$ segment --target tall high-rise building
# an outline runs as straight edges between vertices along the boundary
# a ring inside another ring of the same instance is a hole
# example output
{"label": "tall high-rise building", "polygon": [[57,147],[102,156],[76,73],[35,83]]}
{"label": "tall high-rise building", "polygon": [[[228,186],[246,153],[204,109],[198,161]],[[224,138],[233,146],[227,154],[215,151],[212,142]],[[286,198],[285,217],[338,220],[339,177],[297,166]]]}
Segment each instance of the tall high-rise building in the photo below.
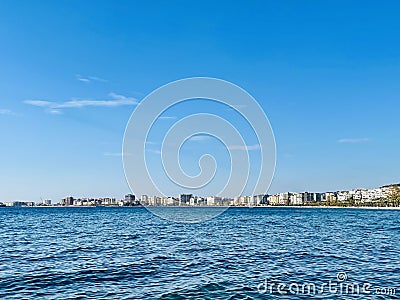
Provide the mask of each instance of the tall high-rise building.
{"label": "tall high-rise building", "polygon": [[125,194],[125,202],[131,203],[135,202],[135,195],[131,194],[127,194],[126,196]]}
{"label": "tall high-rise building", "polygon": [[181,194],[180,197],[180,205],[189,205],[190,203],[190,199],[194,196],[191,194]]}
{"label": "tall high-rise building", "polygon": [[72,197],[67,197],[64,199],[62,199],[62,205],[67,206],[73,205],[74,203],[74,198]]}

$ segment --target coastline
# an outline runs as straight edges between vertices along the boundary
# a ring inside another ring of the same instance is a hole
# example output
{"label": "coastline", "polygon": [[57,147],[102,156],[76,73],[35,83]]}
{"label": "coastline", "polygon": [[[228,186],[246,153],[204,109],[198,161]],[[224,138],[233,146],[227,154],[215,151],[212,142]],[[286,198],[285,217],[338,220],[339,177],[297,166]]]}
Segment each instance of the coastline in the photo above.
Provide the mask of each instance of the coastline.
{"label": "coastline", "polygon": [[226,209],[230,208],[247,209],[261,209],[265,208],[280,209],[339,209],[352,209],[375,210],[400,210],[400,207],[379,207],[367,206],[363,207],[357,206],[302,206],[281,205],[283,206],[275,205],[253,206],[116,206],[76,206],[72,205],[70,206],[24,206],[20,207],[10,206],[1,206],[0,208],[36,208],[147,208],[207,208]]}

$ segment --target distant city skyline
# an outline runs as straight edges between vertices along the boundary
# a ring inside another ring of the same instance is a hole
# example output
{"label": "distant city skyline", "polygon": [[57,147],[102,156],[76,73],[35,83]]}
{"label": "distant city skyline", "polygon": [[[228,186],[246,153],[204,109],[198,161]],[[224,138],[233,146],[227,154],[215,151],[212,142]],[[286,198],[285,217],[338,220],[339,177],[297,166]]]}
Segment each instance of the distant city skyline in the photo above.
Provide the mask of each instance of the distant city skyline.
{"label": "distant city skyline", "polygon": [[[244,88],[256,98],[272,124],[277,144],[277,163],[275,175],[269,193],[273,194],[283,191],[322,191],[349,190],[356,187],[369,188],[400,182],[398,152],[400,141],[397,137],[400,126],[399,112],[400,42],[395,37],[400,35],[398,16],[400,3],[392,0],[386,3],[310,2],[285,2],[271,3],[260,1],[249,4],[225,2],[173,3],[96,2],[96,10],[93,2],[64,1],[50,2],[27,2],[1,1],[0,6],[0,35],[2,42],[0,61],[0,108],[1,144],[0,201],[38,201],[42,199],[60,199],[70,194],[96,198],[105,195],[116,198],[131,193],[126,182],[122,165],[122,140],[126,124],[133,110],[147,94],[162,85],[174,80],[195,76],[208,76],[228,80]],[[159,120],[161,130],[152,132],[147,154],[150,158],[160,155],[158,141],[165,128],[187,114],[213,108],[200,104],[169,110]],[[198,172],[197,156],[202,148],[214,149],[216,157],[223,158],[224,150],[219,150],[216,140],[198,137],[191,140],[182,152],[183,167],[191,174]],[[257,164],[258,143],[250,136],[246,145]],[[222,177],[227,172],[221,164]],[[156,167],[157,160],[149,160]],[[223,115],[229,117],[228,109]]]}
{"label": "distant city skyline", "polygon": [[176,205],[203,206],[219,206],[223,205],[227,206],[260,205],[304,205],[308,203],[345,203],[353,200],[360,204],[375,204],[382,200],[392,200],[397,202],[392,204],[398,208],[400,197],[400,183],[395,184],[390,184],[370,189],[359,188],[355,188],[348,190],[326,191],[322,192],[306,191],[298,192],[288,191],[272,194],[262,194],[244,195],[233,197],[210,195],[204,195],[186,194],[162,196],[147,194],[137,195],[131,194],[127,194],[122,197],[75,197],[70,195],[58,201],[50,199],[43,199],[39,202],[29,201],[14,201],[0,202],[0,206],[71,206],[134,206],[138,205],[151,206],[172,206]]}
{"label": "distant city skyline", "polygon": [[141,195],[139,198],[132,194],[127,194],[121,199],[105,197],[99,198],[75,198],[71,196],[65,198],[58,202],[53,203],[51,199],[45,199],[38,203],[32,202],[23,202],[19,201],[0,203],[0,207],[32,207],[36,206],[55,207],[71,207],[116,206],[124,207],[129,206],[145,206],[152,212],[152,207],[165,207],[169,206],[192,207],[237,207],[250,206],[254,207],[277,206],[297,206],[306,207],[310,206],[349,207],[389,207],[397,209],[400,205],[400,184],[399,184],[370,189],[355,189],[347,191],[341,191],[318,193],[305,191],[301,193],[291,192],[284,192],[272,195],[265,194],[257,195],[238,196],[233,198],[216,196],[210,196],[206,197],[190,194],[182,194],[177,197],[172,196],[162,197],[146,195]]}

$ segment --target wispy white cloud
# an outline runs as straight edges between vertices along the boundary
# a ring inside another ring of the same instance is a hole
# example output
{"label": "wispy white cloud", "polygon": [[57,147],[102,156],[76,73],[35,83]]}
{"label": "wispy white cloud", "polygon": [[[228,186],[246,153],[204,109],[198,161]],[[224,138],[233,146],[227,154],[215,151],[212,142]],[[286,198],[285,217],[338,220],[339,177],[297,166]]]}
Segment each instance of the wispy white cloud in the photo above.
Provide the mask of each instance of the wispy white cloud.
{"label": "wispy white cloud", "polygon": [[147,152],[155,154],[161,154],[161,151],[160,150],[152,149],[146,149],[146,153]]}
{"label": "wispy white cloud", "polygon": [[76,79],[82,82],[89,83],[93,81],[106,82],[108,82],[108,80],[98,77],[94,76],[88,76],[86,77],[79,74],[75,75]]}
{"label": "wispy white cloud", "polygon": [[71,108],[96,107],[114,107],[128,105],[137,105],[138,101],[134,98],[121,95],[114,93],[110,93],[109,96],[113,99],[107,100],[76,100],[74,99],[69,101],[63,102],[58,102],[39,100],[27,100],[23,103],[35,106],[45,108],[48,113],[55,114],[62,114],[62,109]]}
{"label": "wispy white cloud", "polygon": [[81,76],[81,75],[78,74],[74,77],[76,77],[76,79],[82,82],[84,82],[88,83],[91,81],[89,79]]}
{"label": "wispy white cloud", "polygon": [[104,82],[108,82],[108,80],[98,77],[94,76],[89,76],[89,79],[96,81]]}
{"label": "wispy white cloud", "polygon": [[102,154],[105,156],[119,157],[126,156],[130,156],[131,154],[132,153],[128,153],[114,152],[116,153],[112,152],[106,152]]}
{"label": "wispy white cloud", "polygon": [[56,115],[62,114],[62,111],[58,109],[51,108],[47,110],[48,113]]}
{"label": "wispy white cloud", "polygon": [[125,105],[130,105],[137,104],[136,100],[126,98],[125,100],[73,100],[58,104],[55,104],[51,106],[54,108],[80,108],[89,106],[100,107],[113,107]]}
{"label": "wispy white cloud", "polygon": [[195,135],[189,138],[191,139],[188,140],[193,141],[203,141],[211,139],[212,137],[208,135]]}
{"label": "wispy white cloud", "polygon": [[369,142],[370,140],[370,138],[342,138],[344,139],[340,139],[336,142],[341,143],[362,143]]}
{"label": "wispy white cloud", "polygon": [[234,145],[228,146],[228,150],[232,150],[249,151],[257,150],[261,149],[260,145],[258,144],[254,144],[256,145]]}
{"label": "wispy white cloud", "polygon": [[169,120],[176,119],[176,116],[162,116],[157,119],[164,120]]}
{"label": "wispy white cloud", "polygon": [[34,106],[43,107],[48,107],[52,105],[53,103],[54,102],[39,100],[28,100],[24,101],[25,104],[29,104]]}
{"label": "wispy white cloud", "polygon": [[0,109],[0,115],[15,115],[15,113],[8,109]]}

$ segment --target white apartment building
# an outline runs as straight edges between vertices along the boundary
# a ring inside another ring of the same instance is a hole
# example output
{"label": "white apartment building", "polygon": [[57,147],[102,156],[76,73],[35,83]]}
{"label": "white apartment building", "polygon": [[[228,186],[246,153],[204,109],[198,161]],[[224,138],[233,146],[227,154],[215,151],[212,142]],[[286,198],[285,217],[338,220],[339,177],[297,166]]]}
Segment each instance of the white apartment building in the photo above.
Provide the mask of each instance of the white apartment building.
{"label": "white apartment building", "polygon": [[149,204],[149,200],[147,199],[150,198],[146,195],[141,195],[141,199],[140,197],[141,200],[140,200],[143,205],[147,205]]}
{"label": "white apartment building", "polygon": [[206,198],[208,207],[209,206],[220,205],[222,204],[222,197],[214,196],[211,196]]}
{"label": "white apartment building", "polygon": [[303,202],[303,197],[301,193],[291,193],[290,198],[290,203],[293,205],[301,205],[305,202]]}

